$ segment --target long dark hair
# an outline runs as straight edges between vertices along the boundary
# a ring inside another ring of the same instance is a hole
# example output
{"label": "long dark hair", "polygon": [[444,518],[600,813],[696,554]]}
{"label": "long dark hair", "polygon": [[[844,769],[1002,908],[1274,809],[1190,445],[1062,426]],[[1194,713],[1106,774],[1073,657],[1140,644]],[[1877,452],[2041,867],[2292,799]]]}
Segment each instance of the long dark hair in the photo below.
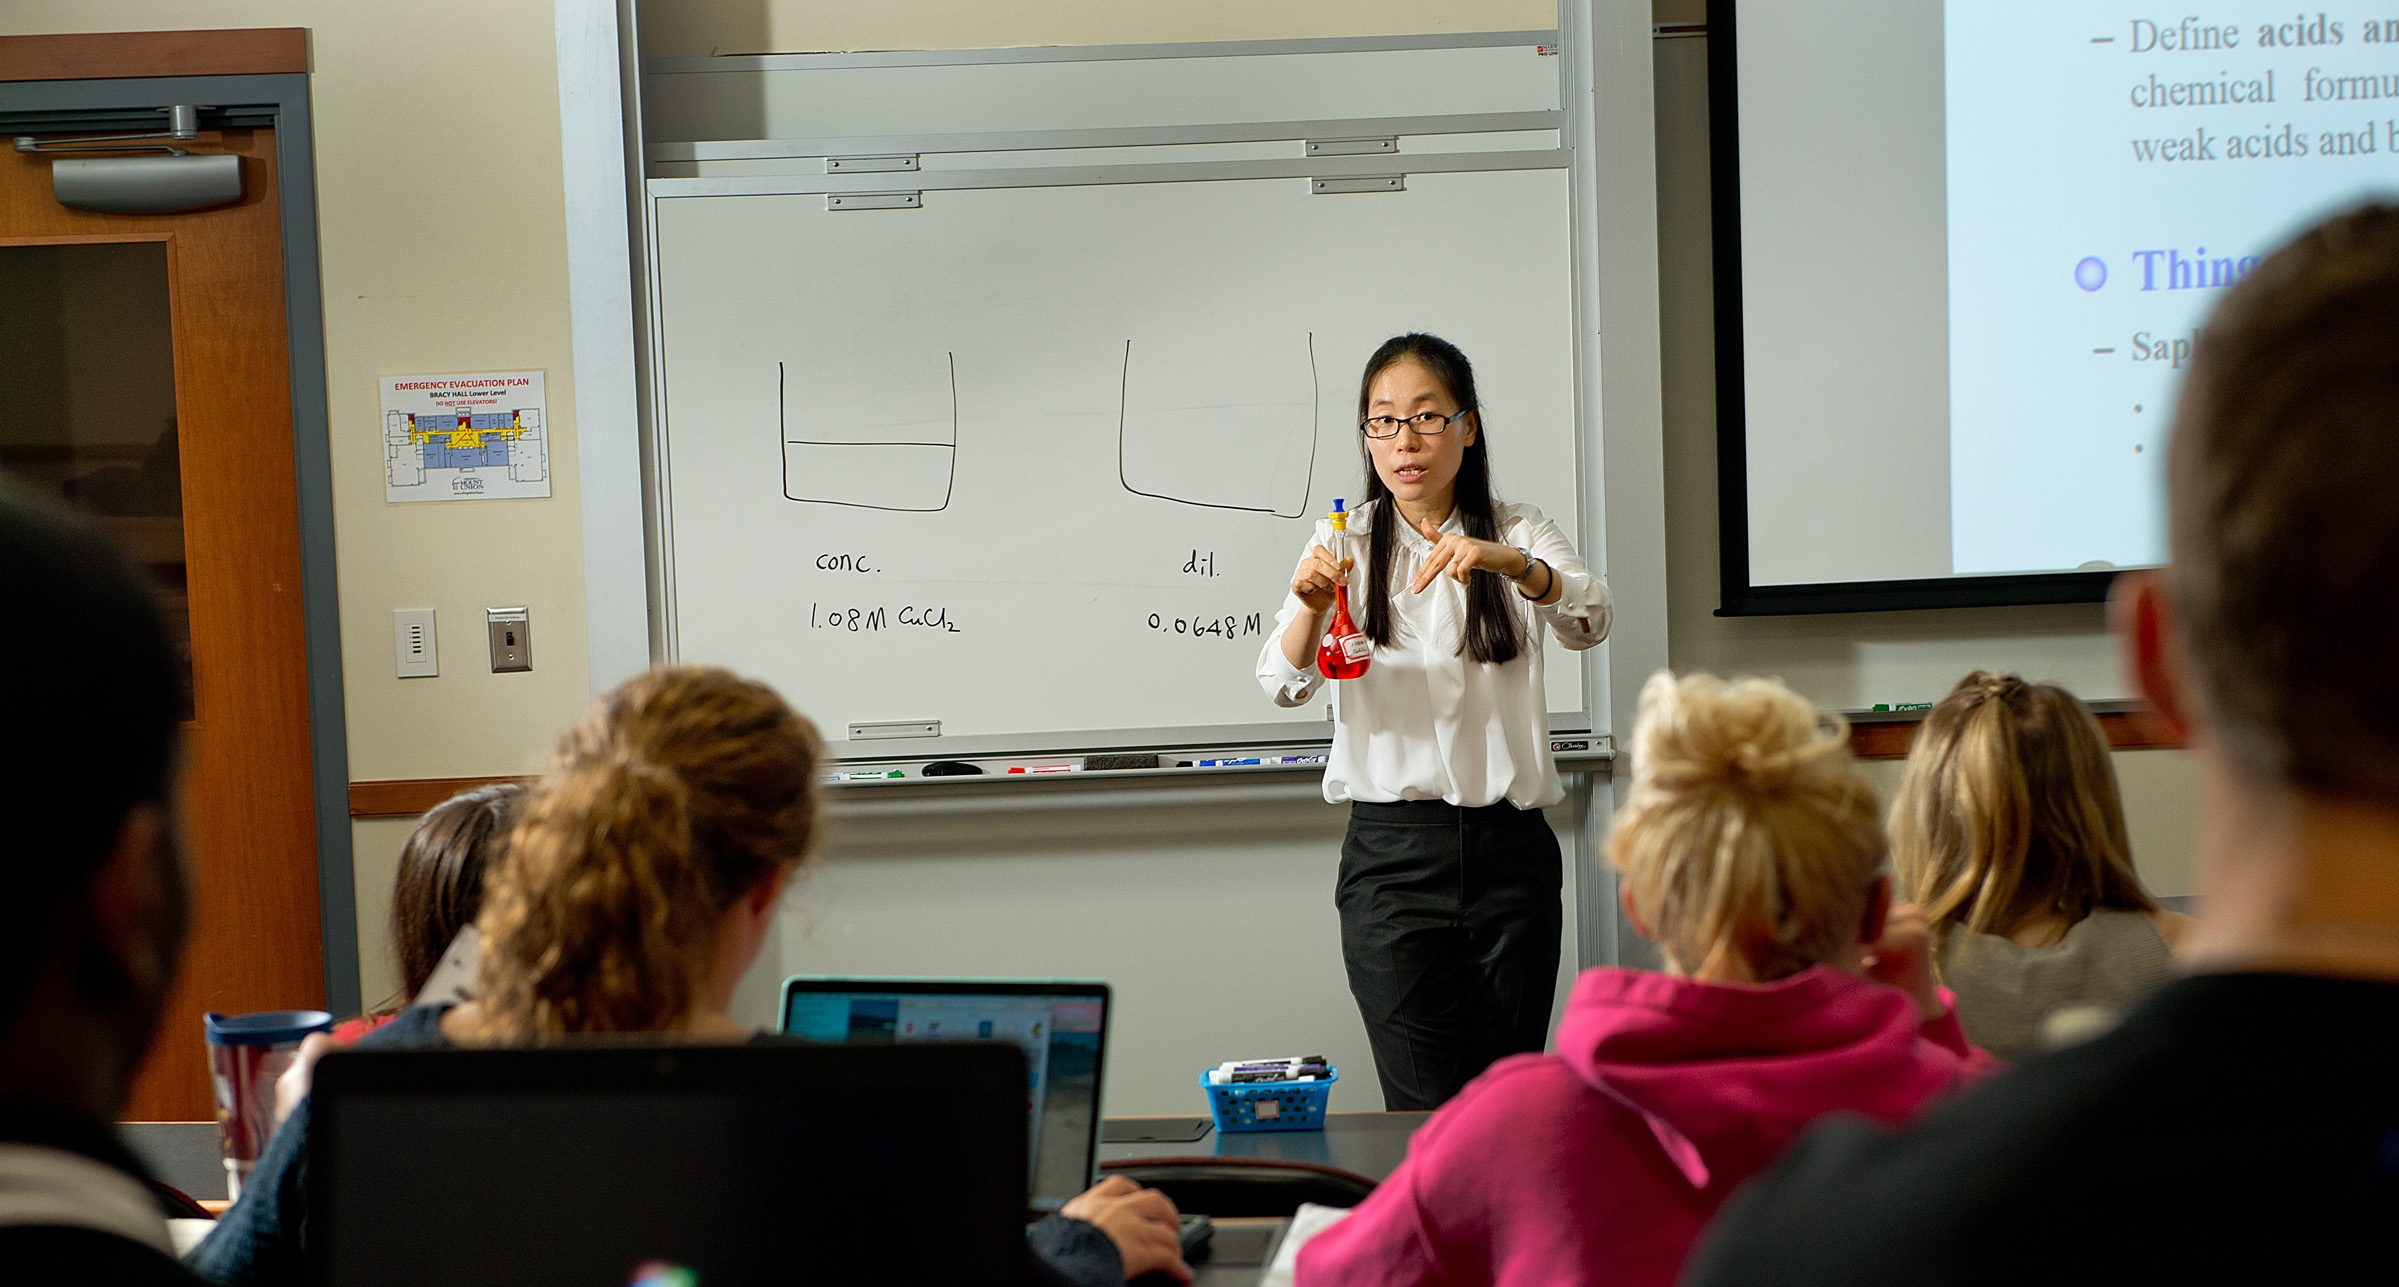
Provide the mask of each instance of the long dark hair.
{"label": "long dark hair", "polygon": [[454,939],[479,916],[484,876],[507,829],[512,809],[524,789],[518,783],[497,783],[455,795],[427,813],[403,844],[391,908],[391,932],[402,975],[400,988],[375,1014],[392,1014],[408,1006],[425,985]]}
{"label": "long dark hair", "polygon": [[[1408,333],[1387,340],[1370,357],[1361,380],[1358,416],[1365,419],[1373,384],[1381,372],[1406,359],[1425,365],[1464,411],[1474,412],[1476,440],[1465,448],[1455,483],[1454,501],[1465,535],[1487,541],[1497,540],[1496,504],[1492,492],[1487,452],[1487,429],[1483,424],[1471,365],[1462,351],[1444,339],[1425,333]],[[1361,434],[1360,445],[1365,467],[1365,508],[1370,512],[1368,575],[1364,590],[1362,631],[1378,646],[1389,646],[1395,629],[1390,586],[1394,572],[1396,528],[1404,522]],[[1505,664],[1518,658],[1525,644],[1510,585],[1496,574],[1471,577],[1466,587],[1467,619],[1458,654],[1482,663]]]}

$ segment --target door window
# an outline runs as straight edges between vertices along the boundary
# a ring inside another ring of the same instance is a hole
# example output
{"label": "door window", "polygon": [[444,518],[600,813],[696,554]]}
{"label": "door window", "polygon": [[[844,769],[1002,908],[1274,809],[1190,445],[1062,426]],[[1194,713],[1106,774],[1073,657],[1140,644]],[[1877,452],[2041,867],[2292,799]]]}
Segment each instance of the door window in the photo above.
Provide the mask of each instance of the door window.
{"label": "door window", "polygon": [[156,581],[184,671],[185,717],[191,719],[190,632],[167,254],[163,241],[0,246],[0,471],[78,510],[109,531]]}

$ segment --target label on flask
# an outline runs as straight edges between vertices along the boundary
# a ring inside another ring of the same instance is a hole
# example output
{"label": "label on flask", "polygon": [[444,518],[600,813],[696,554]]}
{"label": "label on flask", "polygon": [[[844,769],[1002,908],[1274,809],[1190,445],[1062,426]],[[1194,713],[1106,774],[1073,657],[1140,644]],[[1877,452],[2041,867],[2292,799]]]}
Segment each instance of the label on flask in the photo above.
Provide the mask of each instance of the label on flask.
{"label": "label on flask", "polygon": [[1361,633],[1355,633],[1342,637],[1339,642],[1341,651],[1345,659],[1352,662],[1368,660],[1371,650],[1371,641]]}

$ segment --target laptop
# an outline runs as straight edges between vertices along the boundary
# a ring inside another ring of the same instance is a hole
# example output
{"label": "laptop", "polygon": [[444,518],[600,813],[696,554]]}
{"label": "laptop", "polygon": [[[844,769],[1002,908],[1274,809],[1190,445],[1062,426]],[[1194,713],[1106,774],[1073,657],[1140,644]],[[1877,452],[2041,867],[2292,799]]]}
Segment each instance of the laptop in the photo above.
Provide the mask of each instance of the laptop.
{"label": "laptop", "polygon": [[1001,1043],[1022,1050],[1027,1070],[1029,1205],[1034,1212],[1054,1212],[1093,1183],[1101,1124],[1102,1086],[1111,990],[1105,982],[794,976],[784,984],[781,1032],[816,1043],[848,1047]]}
{"label": "laptop", "polygon": [[722,1287],[795,1281],[1024,1282],[1025,1060],[1013,1044],[817,1047],[788,1042],[716,1047],[649,1043],[496,1050],[339,1052],[315,1071],[308,1175],[313,1281],[343,1287],[578,1284],[638,1287]]}

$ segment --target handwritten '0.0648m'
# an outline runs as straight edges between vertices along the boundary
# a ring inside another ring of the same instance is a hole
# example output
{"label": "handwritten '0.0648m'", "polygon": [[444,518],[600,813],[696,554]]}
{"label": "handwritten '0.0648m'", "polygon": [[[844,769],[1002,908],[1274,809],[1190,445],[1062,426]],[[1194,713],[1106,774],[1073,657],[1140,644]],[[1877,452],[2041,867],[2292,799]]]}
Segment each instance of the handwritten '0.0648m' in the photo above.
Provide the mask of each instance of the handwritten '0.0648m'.
{"label": "handwritten '0.0648m'", "polygon": [[1261,635],[1264,631],[1263,613],[1250,613],[1246,617],[1234,615],[1183,617],[1150,613],[1147,618],[1148,628],[1152,631],[1192,637],[1209,637],[1232,640]]}

